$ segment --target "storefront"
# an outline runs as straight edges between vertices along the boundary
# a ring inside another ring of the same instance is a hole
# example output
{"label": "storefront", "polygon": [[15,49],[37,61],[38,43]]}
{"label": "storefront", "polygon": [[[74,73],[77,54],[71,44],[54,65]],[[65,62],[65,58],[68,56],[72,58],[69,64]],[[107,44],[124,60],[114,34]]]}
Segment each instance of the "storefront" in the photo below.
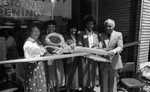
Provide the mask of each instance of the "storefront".
{"label": "storefront", "polygon": [[[14,22],[12,23],[18,22],[22,25],[26,25],[27,23],[27,21],[32,21],[37,23],[39,22],[43,22],[51,19],[55,19],[55,16],[56,17],[71,18],[71,1],[73,0],[56,0],[52,0],[52,4],[50,0],[1,0],[0,3],[1,8],[0,9],[0,15],[1,23],[4,24],[7,22]],[[59,19],[57,18],[56,18],[57,21]]]}
{"label": "storefront", "polygon": [[[53,19],[57,21],[58,29],[59,30],[63,29],[65,27],[67,20],[71,18],[71,10],[72,10],[71,6],[72,0],[51,0],[53,1],[47,0],[0,0],[0,28],[1,32],[0,36],[4,36],[4,30],[9,30],[11,31],[11,35],[15,35],[20,36],[21,39],[18,41],[15,42],[22,42],[22,45],[19,44],[21,43],[17,43],[21,46],[18,47],[22,47],[23,43],[24,42],[27,35],[27,28],[28,24],[34,23],[38,23],[41,25],[46,21]],[[16,26],[20,26],[22,28],[18,30],[14,28],[16,27]],[[43,32],[42,28],[41,31]],[[23,57],[23,55],[20,56]]]}
{"label": "storefront", "polygon": [[[73,11],[75,11],[76,9],[76,12],[72,12],[74,17],[75,13],[76,13],[79,15],[78,18],[81,21],[85,15],[90,14],[94,16],[96,20],[98,30],[96,31],[101,32],[103,32],[103,29],[102,29],[104,21],[109,18],[115,20],[116,24],[115,30],[119,31],[123,33],[124,43],[128,43],[136,41],[140,40],[139,39],[140,22],[141,6],[141,0],[124,0],[126,1],[118,0],[82,0],[78,0],[75,2],[79,3],[79,5],[77,4],[80,8],[79,7],[78,11],[77,11],[75,6],[73,7]],[[138,46],[130,46],[132,47],[125,48],[122,54],[123,62],[137,62],[138,52]]]}
{"label": "storefront", "polygon": [[109,18],[115,20],[116,24],[115,30],[119,31],[123,33],[124,43],[128,43],[136,41],[140,41],[140,42],[139,46],[133,46],[126,48],[124,48],[124,50],[122,54],[123,62],[144,62],[148,61],[149,53],[149,41],[150,37],[149,26],[149,4],[150,2],[147,0],[124,0],[126,1],[118,0],[54,0],[51,4],[50,0],[1,0],[0,3],[1,8],[0,9],[0,23],[1,23],[0,27],[3,28],[13,28],[13,27],[15,23],[19,23],[20,24],[22,28],[26,28],[27,24],[31,22],[36,22],[38,23],[46,21],[51,19],[55,19],[58,23],[60,29],[63,30],[67,22],[67,19],[76,18],[78,21],[78,26],[81,27],[82,25],[82,21],[83,17],[89,14],[93,15],[95,17],[97,25],[98,30],[96,31],[101,32],[103,31],[101,28],[105,20]]}
{"label": "storefront", "polygon": [[[116,24],[115,30],[118,31],[122,32],[123,36],[124,44],[132,42],[139,41],[139,44],[125,48],[123,52],[121,53],[123,62],[125,63],[128,62],[134,62],[138,65],[141,63],[150,61],[150,18],[150,1],[148,0],[0,0],[0,31],[1,33],[3,29],[12,29],[13,32],[16,30],[13,30],[13,29],[16,24],[22,27],[20,31],[19,29],[19,33],[21,33],[21,37],[25,36],[26,32],[27,25],[32,22],[35,23],[42,23],[49,20],[53,19],[57,21],[58,27],[62,32],[64,32],[66,24],[68,20],[68,19],[75,18],[78,20],[78,27],[81,28],[82,26],[82,21],[85,16],[90,14],[91,15],[95,17],[97,30],[100,33],[104,31],[103,28],[103,24],[105,20],[109,18],[115,20]],[[23,39],[22,43],[24,41],[24,37]],[[3,33],[0,34],[1,36]]]}
{"label": "storefront", "polygon": [[[73,8],[73,16],[79,14],[78,19],[82,20],[83,18],[86,14],[90,14],[97,18],[96,19],[98,30],[100,32],[102,32],[101,28],[105,20],[109,18],[115,20],[116,24],[115,30],[119,31],[123,33],[124,42],[125,43],[123,44],[132,42],[139,41],[139,45],[136,45],[125,48],[122,54],[123,62],[134,62],[138,64],[144,62],[148,62],[149,60],[149,52],[150,46],[149,48],[150,40],[150,28],[149,26],[150,22],[149,17],[150,19],[149,13],[150,5],[150,1],[148,0],[123,0],[125,1],[119,0],[79,0],[75,1],[72,1],[77,3],[79,4],[75,4]],[[80,6],[80,8],[76,8],[75,6],[76,5]],[[79,10],[77,11],[76,9],[77,9]]]}

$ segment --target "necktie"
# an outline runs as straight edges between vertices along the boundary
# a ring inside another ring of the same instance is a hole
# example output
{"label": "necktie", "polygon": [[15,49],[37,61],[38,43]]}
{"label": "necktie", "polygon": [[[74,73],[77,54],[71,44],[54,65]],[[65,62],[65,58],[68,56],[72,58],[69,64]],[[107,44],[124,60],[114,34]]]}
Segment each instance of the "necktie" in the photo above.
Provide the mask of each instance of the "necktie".
{"label": "necktie", "polygon": [[107,35],[110,40],[110,36],[112,35],[108,34]]}

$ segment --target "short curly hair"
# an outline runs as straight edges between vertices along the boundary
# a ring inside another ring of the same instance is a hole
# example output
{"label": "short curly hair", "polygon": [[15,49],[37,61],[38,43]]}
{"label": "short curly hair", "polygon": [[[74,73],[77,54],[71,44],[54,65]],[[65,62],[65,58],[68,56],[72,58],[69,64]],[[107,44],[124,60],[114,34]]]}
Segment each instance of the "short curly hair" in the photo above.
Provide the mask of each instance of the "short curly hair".
{"label": "short curly hair", "polygon": [[87,15],[83,18],[84,26],[90,21],[93,21],[95,27],[96,23],[94,17],[91,15]]}
{"label": "short curly hair", "polygon": [[113,25],[113,29],[115,26],[115,21],[111,19],[107,19],[104,23],[105,26],[107,24],[110,23]]}
{"label": "short curly hair", "polygon": [[48,20],[50,21],[46,21],[45,24],[45,25],[47,29],[48,25],[52,25],[50,24],[57,26],[56,21],[54,20]]}

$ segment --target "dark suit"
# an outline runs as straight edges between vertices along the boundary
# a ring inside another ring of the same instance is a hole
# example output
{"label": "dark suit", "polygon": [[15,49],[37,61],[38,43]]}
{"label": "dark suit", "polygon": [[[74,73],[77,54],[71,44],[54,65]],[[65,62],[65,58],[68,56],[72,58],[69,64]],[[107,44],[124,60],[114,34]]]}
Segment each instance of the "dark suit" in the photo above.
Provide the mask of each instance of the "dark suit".
{"label": "dark suit", "polygon": [[[78,70],[78,61],[77,63],[78,57],[72,57],[70,58],[65,59],[68,61],[66,63],[65,61],[65,66],[66,80],[66,85],[70,87],[68,88],[77,89],[79,88]],[[76,37],[75,36],[71,36],[70,34],[68,35],[66,35],[65,40],[68,45],[76,45]],[[72,81],[69,81],[70,80]]]}
{"label": "dark suit", "polygon": [[112,50],[117,54],[113,56],[105,57],[107,58],[111,61],[113,62],[110,63],[105,63],[101,62],[100,64],[101,78],[101,92],[117,92],[117,83],[116,79],[118,74],[118,71],[117,70],[123,67],[121,58],[119,53],[123,50],[123,42],[122,33],[114,31],[111,34],[110,38],[104,33],[103,33],[99,35],[100,39],[100,46],[101,48],[105,48],[109,49],[108,48]]}
{"label": "dark suit", "polygon": [[[83,69],[82,73],[83,77],[82,75],[83,81],[83,85],[81,86],[86,87],[93,87],[98,84],[99,79],[98,76],[98,69],[97,62],[93,61],[95,60],[84,58],[83,57],[81,61],[82,65],[82,71]],[[88,44],[90,43],[89,36],[88,32],[85,30],[82,32],[81,31],[81,35],[80,33],[78,39],[78,44],[79,46],[88,47],[90,48],[97,47],[99,43],[98,37],[98,33],[94,32],[92,32],[92,45]]]}

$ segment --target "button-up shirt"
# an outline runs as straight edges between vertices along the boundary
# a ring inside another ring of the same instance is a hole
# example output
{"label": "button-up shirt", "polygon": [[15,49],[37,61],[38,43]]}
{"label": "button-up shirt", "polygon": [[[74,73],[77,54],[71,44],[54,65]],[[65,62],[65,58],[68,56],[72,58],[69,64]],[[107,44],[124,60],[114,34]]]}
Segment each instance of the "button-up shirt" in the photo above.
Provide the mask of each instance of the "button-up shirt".
{"label": "button-up shirt", "polygon": [[89,48],[92,48],[94,46],[94,42],[93,39],[94,41],[93,36],[93,31],[90,32],[86,30],[88,35]]}

